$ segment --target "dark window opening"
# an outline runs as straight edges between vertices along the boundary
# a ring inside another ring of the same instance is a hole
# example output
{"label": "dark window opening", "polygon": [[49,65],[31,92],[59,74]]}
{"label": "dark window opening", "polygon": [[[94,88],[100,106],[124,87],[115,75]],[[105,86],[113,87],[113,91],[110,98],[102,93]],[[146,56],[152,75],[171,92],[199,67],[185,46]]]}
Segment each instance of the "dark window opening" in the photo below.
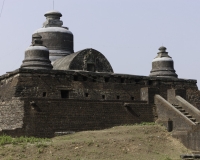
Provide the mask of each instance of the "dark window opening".
{"label": "dark window opening", "polygon": [[78,76],[74,76],[74,81],[78,81]]}
{"label": "dark window opening", "polygon": [[125,81],[125,79],[123,78],[121,78],[121,83],[124,83]]}
{"label": "dark window opening", "polygon": [[69,98],[69,91],[67,90],[61,90],[61,98]]}
{"label": "dark window opening", "polygon": [[140,80],[138,79],[135,80],[136,84],[139,84]]}
{"label": "dark window opening", "polygon": [[134,100],[134,97],[131,97],[131,100]]}
{"label": "dark window opening", "polygon": [[120,96],[117,96],[117,99],[120,99]]}
{"label": "dark window opening", "polygon": [[105,95],[102,95],[102,99],[105,99]]}
{"label": "dark window opening", "polygon": [[93,82],[96,82],[96,79],[98,78],[94,77],[93,78]]}
{"label": "dark window opening", "polygon": [[168,121],[168,125],[167,128],[168,132],[172,132],[173,130],[173,122],[170,118]]}
{"label": "dark window opening", "polygon": [[87,64],[87,71],[95,72],[95,65],[93,64]]}
{"label": "dark window opening", "polygon": [[150,79],[148,82],[148,85],[152,85],[153,83],[152,79],[151,81]]}
{"label": "dark window opening", "polygon": [[88,78],[85,76],[83,76],[83,81],[87,81]]}
{"label": "dark window opening", "polygon": [[46,95],[46,92],[43,92],[43,97],[46,97],[47,93]]}
{"label": "dark window opening", "polygon": [[108,80],[111,78],[106,77],[105,80],[106,83],[110,81]]}
{"label": "dark window opening", "polygon": [[85,93],[85,97],[88,97],[90,95],[87,93]]}

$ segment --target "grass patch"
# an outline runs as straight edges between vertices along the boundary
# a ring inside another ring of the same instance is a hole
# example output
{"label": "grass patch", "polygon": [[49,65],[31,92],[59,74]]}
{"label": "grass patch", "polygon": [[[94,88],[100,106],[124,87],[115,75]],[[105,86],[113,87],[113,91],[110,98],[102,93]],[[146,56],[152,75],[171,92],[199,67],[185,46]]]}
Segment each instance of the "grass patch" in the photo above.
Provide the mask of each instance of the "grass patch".
{"label": "grass patch", "polygon": [[26,143],[25,144],[29,143],[33,144],[34,143],[39,143],[50,142],[51,140],[47,138],[43,138],[29,137],[23,136],[15,138],[12,137],[7,135],[1,135],[0,138],[0,146],[2,146],[8,144],[15,144],[13,145],[18,144],[22,144]]}
{"label": "grass patch", "polygon": [[173,160],[171,158],[167,157],[163,160]]}
{"label": "grass patch", "polygon": [[155,125],[155,122],[142,122],[138,124],[135,125]]}
{"label": "grass patch", "polygon": [[[170,133],[167,132],[165,128],[157,124],[150,122],[143,122],[137,125],[117,126],[108,129],[92,131],[88,131],[78,132],[72,135],[67,135],[55,137],[50,139],[30,137],[25,137],[13,138],[9,136],[4,135],[0,137],[1,146],[0,155],[0,160],[16,159],[25,160],[43,159],[54,160],[60,159],[61,160],[65,159],[72,160],[87,160],[102,159],[117,160],[115,159],[136,160],[180,160],[180,154],[191,154],[190,150],[186,149],[178,140],[173,138]],[[12,144],[10,145],[4,145],[6,144]]]}

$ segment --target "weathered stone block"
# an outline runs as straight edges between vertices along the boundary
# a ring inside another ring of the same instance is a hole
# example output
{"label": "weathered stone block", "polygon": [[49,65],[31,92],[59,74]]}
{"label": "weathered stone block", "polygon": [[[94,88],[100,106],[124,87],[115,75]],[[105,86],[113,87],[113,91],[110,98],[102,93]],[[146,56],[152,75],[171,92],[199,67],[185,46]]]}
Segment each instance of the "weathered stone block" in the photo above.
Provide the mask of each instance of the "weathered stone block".
{"label": "weathered stone block", "polygon": [[184,89],[168,89],[167,92],[167,99],[169,103],[173,104],[178,105],[179,103],[176,98],[177,95],[181,96],[182,98],[186,99],[186,90]]}
{"label": "weathered stone block", "polygon": [[145,88],[141,88],[140,91],[140,96],[142,101],[146,101],[150,104],[153,104],[154,102],[154,96],[157,94],[159,94],[159,89],[158,88],[144,87]]}

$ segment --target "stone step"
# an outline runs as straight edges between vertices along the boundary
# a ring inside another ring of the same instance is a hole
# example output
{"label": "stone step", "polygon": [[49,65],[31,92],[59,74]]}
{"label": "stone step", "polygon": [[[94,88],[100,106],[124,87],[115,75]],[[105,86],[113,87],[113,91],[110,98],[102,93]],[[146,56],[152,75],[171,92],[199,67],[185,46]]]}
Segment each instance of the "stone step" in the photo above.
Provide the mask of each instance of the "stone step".
{"label": "stone step", "polygon": [[200,158],[200,154],[184,154],[179,156],[182,158],[180,159],[185,160],[192,160],[199,159]]}
{"label": "stone step", "polygon": [[191,121],[196,122],[196,119],[194,118],[190,118]]}
{"label": "stone step", "polygon": [[180,106],[177,104],[171,104],[174,106]]}
{"label": "stone step", "polygon": [[180,112],[185,112],[185,110],[183,109],[179,109]]}
{"label": "stone step", "polygon": [[181,107],[181,106],[173,104],[172,105],[181,112],[188,118],[196,124],[200,124],[200,123],[195,121],[197,120],[191,116],[193,115],[189,115],[189,113],[185,111],[186,110]]}
{"label": "stone step", "polygon": [[189,118],[189,119],[193,117],[191,115],[187,115],[185,116]]}
{"label": "stone step", "polygon": [[173,106],[177,109],[182,109],[182,107],[180,106]]}

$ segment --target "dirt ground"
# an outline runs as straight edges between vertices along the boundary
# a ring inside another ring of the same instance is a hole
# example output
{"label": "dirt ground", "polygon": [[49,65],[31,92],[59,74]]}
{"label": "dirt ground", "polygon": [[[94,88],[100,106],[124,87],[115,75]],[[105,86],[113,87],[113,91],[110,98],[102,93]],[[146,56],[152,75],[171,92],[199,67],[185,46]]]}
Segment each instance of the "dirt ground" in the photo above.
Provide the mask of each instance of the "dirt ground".
{"label": "dirt ground", "polygon": [[7,145],[2,145],[0,151],[0,159],[3,160],[18,160],[16,159],[25,160],[38,160],[36,159],[45,160],[180,160],[180,154],[190,153],[190,150],[186,149],[179,141],[171,137],[170,133],[166,131],[164,127],[157,125],[133,125],[131,126],[119,126],[108,129],[97,131],[90,131],[78,132],[73,134],[52,138],[50,142],[37,143],[33,144],[28,144],[24,143],[15,145],[11,144]]}

